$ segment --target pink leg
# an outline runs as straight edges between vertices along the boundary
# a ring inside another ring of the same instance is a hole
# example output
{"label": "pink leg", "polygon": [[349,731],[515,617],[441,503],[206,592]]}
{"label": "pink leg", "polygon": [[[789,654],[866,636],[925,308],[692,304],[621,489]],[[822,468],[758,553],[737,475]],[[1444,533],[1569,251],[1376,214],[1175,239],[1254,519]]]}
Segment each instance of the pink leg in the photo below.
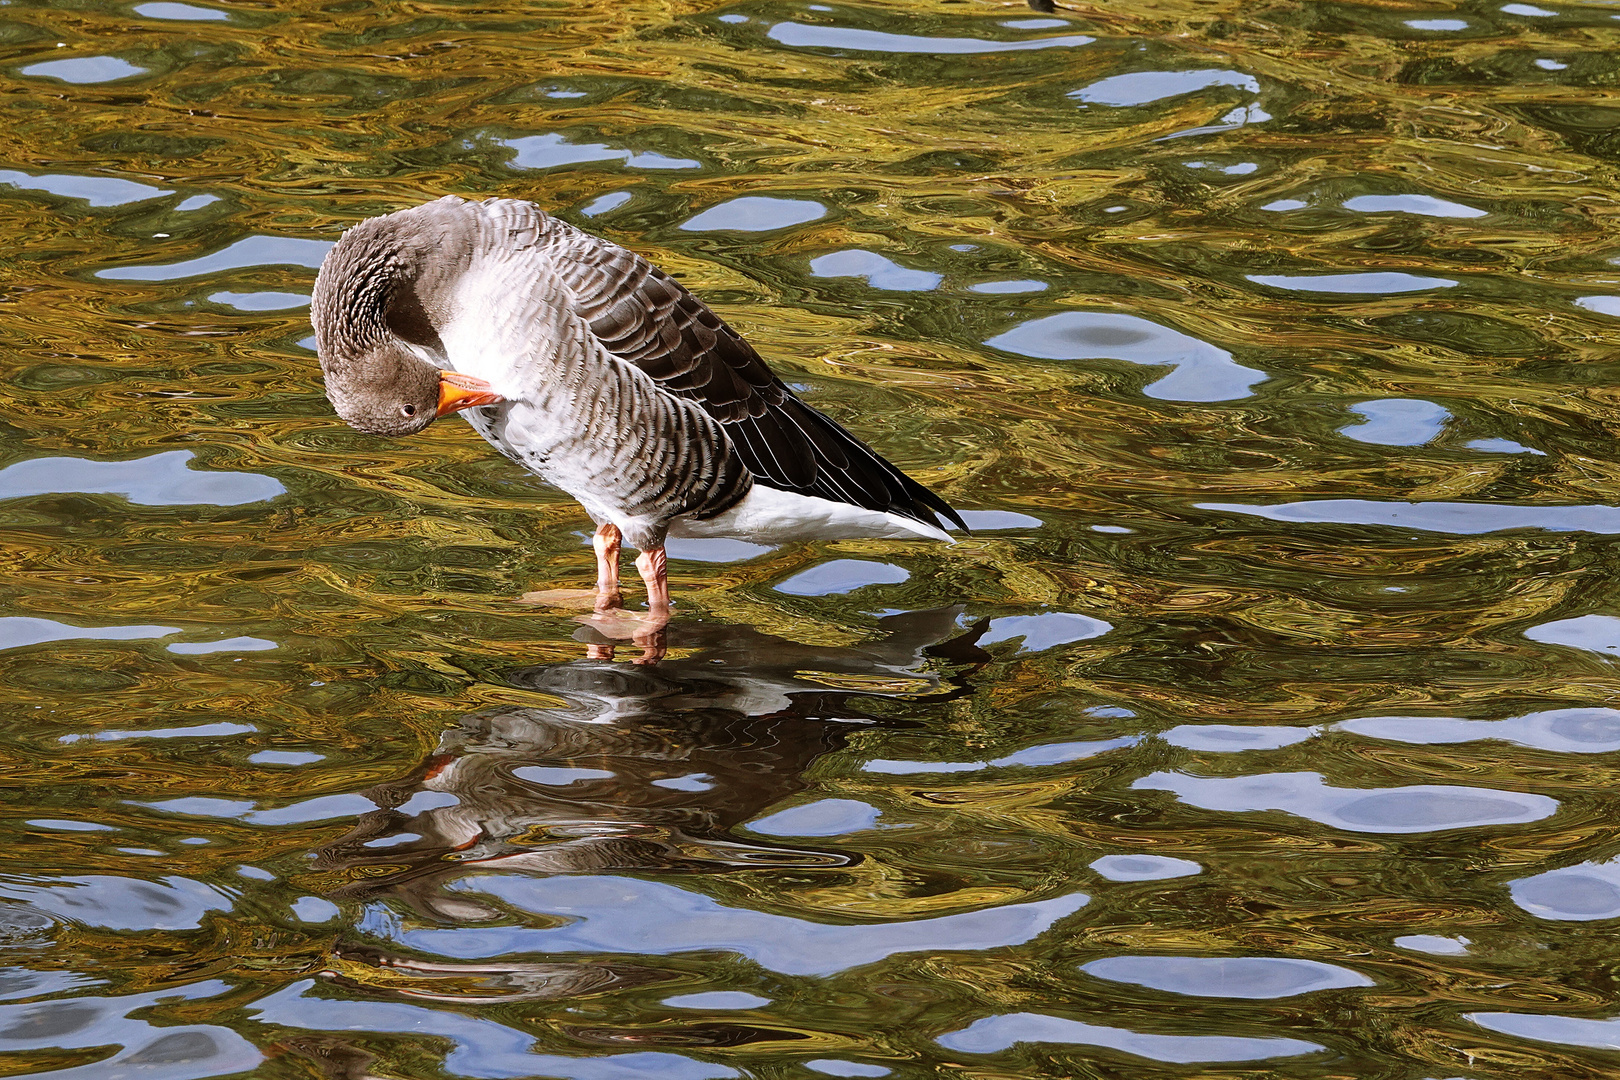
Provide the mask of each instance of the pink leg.
{"label": "pink leg", "polygon": [[641,552],[636,559],[636,565],[647,589],[649,614],[668,616],[670,606],[670,597],[667,578],[667,557],[664,549],[660,547]]}
{"label": "pink leg", "polygon": [[621,531],[611,522],[600,524],[593,537],[593,545],[597,559],[598,577],[595,610],[600,611],[614,610],[622,606],[618,562],[620,551]]}
{"label": "pink leg", "polygon": [[643,648],[643,656],[634,662],[645,665],[655,664],[664,657],[666,650],[666,638],[665,629],[669,620],[670,600],[667,576],[667,559],[665,550],[661,547],[641,552],[635,561],[647,589],[648,599],[648,621],[633,637],[635,643]]}

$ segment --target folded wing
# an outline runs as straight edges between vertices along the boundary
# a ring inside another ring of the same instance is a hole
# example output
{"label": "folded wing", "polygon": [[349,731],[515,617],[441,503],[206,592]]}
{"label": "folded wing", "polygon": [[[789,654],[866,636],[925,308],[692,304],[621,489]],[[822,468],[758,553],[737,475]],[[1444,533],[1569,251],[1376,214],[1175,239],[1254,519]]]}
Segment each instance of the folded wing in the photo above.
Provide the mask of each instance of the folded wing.
{"label": "folded wing", "polygon": [[652,377],[665,391],[694,401],[719,422],[757,482],[776,488],[900,515],[935,526],[937,513],[964,530],[963,520],[943,499],[899,470],[834,421],[800,400],[775,376],[751,346],[686,289],[640,256],[552,219],[541,242],[555,257],[551,265],[573,294],[576,310],[605,348]]}

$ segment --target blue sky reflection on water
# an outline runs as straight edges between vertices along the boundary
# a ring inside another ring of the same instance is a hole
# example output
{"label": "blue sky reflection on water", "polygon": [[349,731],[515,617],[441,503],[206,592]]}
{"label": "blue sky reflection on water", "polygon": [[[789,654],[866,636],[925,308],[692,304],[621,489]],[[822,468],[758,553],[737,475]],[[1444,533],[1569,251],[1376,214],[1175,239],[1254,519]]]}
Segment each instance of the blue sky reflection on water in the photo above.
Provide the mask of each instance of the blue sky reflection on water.
{"label": "blue sky reflection on water", "polygon": [[706,897],[676,887],[624,878],[560,877],[539,880],[485,877],[468,879],[460,888],[497,897],[519,909],[538,914],[568,916],[569,923],[550,929],[521,928],[388,930],[388,936],[411,948],[441,956],[468,959],[514,952],[584,953],[655,950],[661,952],[719,949],[739,953],[768,969],[790,975],[829,974],[905,952],[972,951],[1025,943],[1088,903],[1086,893],[911,921],[849,926],[805,921],[723,906]]}

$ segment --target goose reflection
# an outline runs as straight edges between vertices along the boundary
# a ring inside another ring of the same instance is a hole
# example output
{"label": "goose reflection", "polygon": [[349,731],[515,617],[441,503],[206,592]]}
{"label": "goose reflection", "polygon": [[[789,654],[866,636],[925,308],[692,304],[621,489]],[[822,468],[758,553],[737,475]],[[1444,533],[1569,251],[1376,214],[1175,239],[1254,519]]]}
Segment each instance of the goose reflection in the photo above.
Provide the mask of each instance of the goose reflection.
{"label": "goose reflection", "polygon": [[[480,900],[445,886],[470,873],[566,874],[719,872],[766,868],[831,868],[852,865],[859,855],[733,835],[733,829],[809,785],[803,774],[819,757],[842,748],[852,731],[903,722],[874,718],[866,707],[876,699],[915,698],[942,701],[966,692],[958,671],[947,677],[932,660],[973,664],[989,659],[972,644],[982,628],[963,632],[956,607],[893,615],[880,621],[881,638],[855,647],[811,647],[740,626],[694,623],[678,627],[685,655],[650,667],[588,659],[521,669],[507,676],[512,686],[556,697],[556,705],[512,706],[470,714],[443,735],[436,752],[408,775],[365,792],[381,809],[362,817],[354,829],[317,853],[317,868],[347,879],[331,896],[397,901],[438,922],[478,921],[502,914]],[[550,996],[638,976],[599,965],[522,965],[475,973],[469,967],[384,957],[368,944],[337,958],[366,966],[388,966],[421,985],[472,976],[495,995]]]}

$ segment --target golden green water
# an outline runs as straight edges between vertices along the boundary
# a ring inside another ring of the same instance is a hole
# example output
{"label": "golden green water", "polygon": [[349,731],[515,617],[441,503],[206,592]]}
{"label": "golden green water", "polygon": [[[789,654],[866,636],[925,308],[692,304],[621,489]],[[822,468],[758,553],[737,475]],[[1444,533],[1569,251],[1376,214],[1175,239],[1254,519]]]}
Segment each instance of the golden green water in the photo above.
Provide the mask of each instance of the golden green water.
{"label": "golden green water", "polygon": [[[12,2],[0,9],[3,411],[0,415],[0,667],[7,695],[0,875],[0,1074],[91,1080],[204,1078],[1265,1077],[1411,1080],[1606,1077],[1620,1069],[1620,837],[1617,833],[1620,475],[1620,225],[1616,212],[1620,8],[1596,3],[1079,2],[1047,14],[992,0],[686,3]],[[402,443],[353,434],[329,413],[311,346],[306,297],[323,251],[353,221],[446,194],[519,196],[657,260],[747,334],[790,383],[967,512],[977,533],[962,542],[672,546],[677,615],[661,665],[586,658],[595,636],[567,611],[516,604],[523,592],[590,584],[589,520],[450,421]]]}

